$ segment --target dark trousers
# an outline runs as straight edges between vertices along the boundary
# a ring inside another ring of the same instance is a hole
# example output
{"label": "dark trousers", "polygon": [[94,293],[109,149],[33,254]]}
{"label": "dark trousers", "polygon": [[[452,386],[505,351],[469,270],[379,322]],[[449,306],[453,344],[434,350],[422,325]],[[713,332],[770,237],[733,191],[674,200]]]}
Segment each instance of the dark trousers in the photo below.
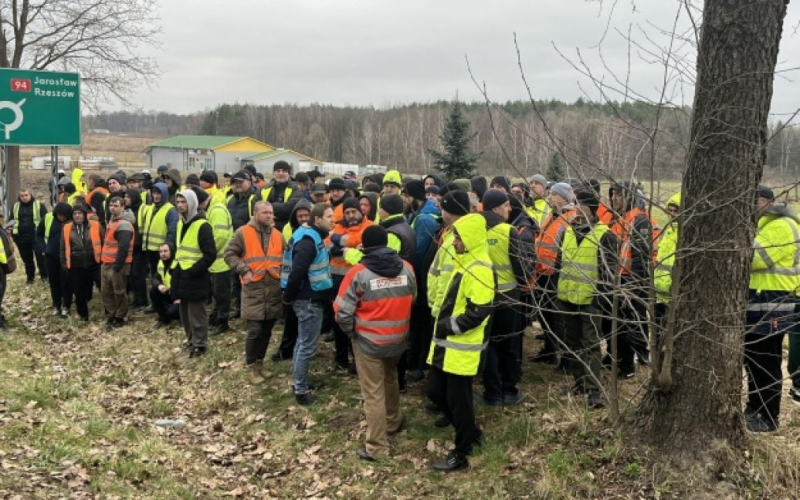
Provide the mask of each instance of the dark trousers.
{"label": "dark trousers", "polygon": [[538,293],[534,301],[539,304],[539,309],[538,318],[545,337],[542,354],[554,354],[560,349],[556,334],[558,330],[557,324],[558,320],[558,315],[556,311],[555,298],[555,291],[545,289]]}
{"label": "dark trousers", "polygon": [[180,320],[179,305],[172,303],[174,302],[169,293],[161,293],[156,286],[150,288],[150,298],[153,308],[156,312],[160,321],[164,323],[168,323],[174,320]]}
{"label": "dark trousers", "polygon": [[431,310],[428,306],[427,302],[424,298],[417,301],[411,310],[407,367],[408,370],[426,369],[428,367],[426,362],[432,336],[432,323]]}
{"label": "dark trousers", "polygon": [[144,252],[134,253],[132,266],[129,278],[134,298],[133,305],[145,307],[148,305],[147,292],[147,283],[146,281],[148,273],[148,257]]}
{"label": "dark trousers", "polygon": [[795,315],[792,321],[792,326],[789,335],[788,372],[792,380],[793,387],[800,389],[800,303],[795,305]]}
{"label": "dark trousers", "polygon": [[298,319],[292,307],[289,306],[284,308],[284,326],[280,345],[278,351],[282,359],[292,359],[294,350],[298,337]]}
{"label": "dark trousers", "polygon": [[270,320],[247,320],[247,335],[245,343],[245,358],[248,365],[264,359],[267,351],[271,336],[272,329],[275,323],[274,319]]}
{"label": "dark trousers", "polygon": [[486,353],[483,375],[484,393],[484,398],[488,400],[501,400],[504,394],[514,395],[518,394],[517,385],[521,378],[522,336],[522,324],[520,315],[517,310],[510,307],[497,308],[493,316],[488,346]]}
{"label": "dark trousers", "polygon": [[239,312],[241,308],[241,283],[239,274],[233,271],[229,271],[230,281],[230,296],[231,304],[228,311],[234,311]]}
{"label": "dark trousers", "polygon": [[619,309],[618,334],[618,345],[619,371],[623,373],[634,371],[634,357],[637,353],[643,358],[648,358],[648,320],[646,299],[634,297],[630,303],[621,301]]}
{"label": "dark trousers", "polygon": [[34,281],[37,267],[42,278],[47,278],[47,270],[44,256],[41,252],[34,250],[34,240],[31,238],[14,235],[13,239],[17,247],[20,257],[24,264],[27,281]]}
{"label": "dark trousers", "polygon": [[212,286],[212,292],[214,303],[210,317],[220,323],[228,321],[231,305],[230,271],[210,274]]}
{"label": "dark trousers", "polygon": [[569,368],[575,381],[575,386],[587,391],[600,389],[602,324],[601,311],[590,304],[582,306],[559,301],[561,328],[564,334],[566,349],[566,356],[570,359]]}
{"label": "dark trousers", "polygon": [[192,346],[196,348],[202,348],[206,347],[208,336],[208,316],[205,301],[188,301],[182,300],[179,305],[180,318],[186,334],[187,342]]}
{"label": "dark trousers", "polygon": [[145,250],[143,251],[146,256],[146,261],[147,259],[149,273],[152,277],[157,272],[157,268],[160,258],[159,251],[149,251]]}
{"label": "dark trousers", "polygon": [[83,319],[88,319],[89,316],[88,303],[92,295],[92,291],[95,281],[99,279],[100,271],[100,266],[94,266],[90,268],[72,268],[67,271],[67,276],[70,288],[74,294],[77,313]]}
{"label": "dark trousers", "polygon": [[333,322],[333,326],[335,349],[335,361],[336,365],[346,368],[349,366],[349,360],[351,349],[351,342],[347,335],[342,331],[337,322]]}
{"label": "dark trousers", "polygon": [[45,255],[52,303],[52,307],[59,308],[70,308],[72,302],[71,291],[65,271],[61,266],[60,258],[49,255]]}
{"label": "dark trousers", "polygon": [[6,290],[7,286],[7,275],[1,265],[0,267],[0,319],[2,323],[2,327],[6,326],[5,325],[5,318],[2,313],[3,309],[2,305]]}
{"label": "dark trousers", "polygon": [[471,454],[474,441],[479,437],[480,433],[475,421],[473,404],[472,381],[473,377],[456,375],[447,373],[436,367],[430,367],[428,378],[427,394],[430,400],[443,410],[445,416],[453,425],[455,429],[455,452],[465,455]]}

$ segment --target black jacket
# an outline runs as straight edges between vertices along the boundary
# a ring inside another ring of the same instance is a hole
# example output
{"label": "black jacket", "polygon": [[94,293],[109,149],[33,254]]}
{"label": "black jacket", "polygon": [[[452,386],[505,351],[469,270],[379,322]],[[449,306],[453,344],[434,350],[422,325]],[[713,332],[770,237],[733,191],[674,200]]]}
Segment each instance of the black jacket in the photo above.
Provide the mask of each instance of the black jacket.
{"label": "black jacket", "polygon": [[[295,205],[301,199],[303,199],[303,190],[292,183],[276,184],[273,180],[266,189],[272,187],[267,200],[272,204],[274,213],[275,225],[281,231],[285,225],[289,221]],[[285,195],[287,187],[291,187],[292,191],[291,195],[287,197]]]}
{"label": "black jacket", "polygon": [[[520,258],[520,250],[522,247],[522,242],[516,228],[512,226],[509,233],[509,257],[514,274],[519,286],[527,283],[526,273]],[[495,298],[495,306],[498,308],[505,307],[509,307],[520,299],[520,289],[515,289],[501,294],[499,292]],[[505,222],[502,218],[493,212],[489,211],[481,212],[487,222],[487,230]]]}
{"label": "black jacket", "polygon": [[251,191],[245,194],[234,193],[230,198],[227,205],[232,220],[232,224],[234,231],[248,223],[254,210],[255,202],[259,200],[259,195],[252,188]]}
{"label": "black jacket", "polygon": [[[19,200],[18,220],[15,221],[16,225],[17,234],[14,235],[16,239],[33,241],[35,237],[36,227],[36,222],[43,222],[44,218],[47,213],[47,209],[44,204],[31,197],[31,201],[24,203]],[[34,203],[40,203],[40,221],[34,221],[34,212],[33,208]],[[13,210],[11,216],[13,217]]]}
{"label": "black jacket", "polygon": [[386,229],[388,233],[396,235],[401,240],[401,248],[399,252],[401,258],[413,265],[416,257],[416,236],[408,223],[404,217],[403,216],[381,220],[380,225]]}
{"label": "black jacket", "polygon": [[[93,246],[90,235],[89,223],[88,221],[83,224],[81,229],[79,230],[78,226],[73,223],[73,227],[70,236],[71,262],[71,268],[76,269],[90,269],[99,265],[95,262]],[[61,266],[66,269],[66,255],[63,237],[60,240]],[[102,226],[100,231],[101,241],[104,236]]]}
{"label": "black jacket", "polygon": [[[198,243],[203,256],[190,268],[184,271],[178,266],[172,269],[171,298],[192,302],[207,300],[211,293],[211,286],[209,268],[216,259],[217,254],[213,231],[209,224],[203,224],[198,233]],[[183,224],[183,232],[180,236],[181,240],[190,226],[205,219],[204,213],[200,212],[187,223]]]}
{"label": "black jacket", "polygon": [[[327,302],[332,301],[338,291],[334,286],[327,290],[320,291],[316,291],[311,288],[308,278],[308,271],[317,254],[317,249],[312,239],[308,237],[305,237],[295,243],[292,249],[292,268],[283,293],[285,302],[290,303],[296,300],[311,300]],[[308,226],[317,231],[323,241],[329,233],[312,225]]]}

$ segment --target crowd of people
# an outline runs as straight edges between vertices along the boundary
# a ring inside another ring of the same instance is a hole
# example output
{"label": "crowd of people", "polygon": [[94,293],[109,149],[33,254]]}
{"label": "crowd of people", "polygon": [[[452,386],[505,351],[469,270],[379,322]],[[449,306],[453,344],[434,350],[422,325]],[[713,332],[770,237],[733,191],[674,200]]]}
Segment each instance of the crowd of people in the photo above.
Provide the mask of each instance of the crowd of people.
{"label": "crowd of people", "polygon": [[[246,321],[245,359],[250,383],[260,384],[271,375],[265,363],[274,325],[282,323],[284,333],[270,361],[292,360],[293,394],[300,405],[314,405],[316,384],[309,379],[309,369],[321,338],[334,344],[334,370],[358,376],[367,422],[366,444],[357,454],[366,461],[389,454],[389,437],[406,426],[399,398],[409,383],[427,379],[428,410],[442,413],[435,426],[455,428],[454,450],[433,465],[436,470],[453,471],[468,467],[468,457],[485,439],[474,418],[474,403],[495,406],[520,404],[524,331],[536,321],[541,325],[543,346],[530,361],[551,364],[574,380],[570,393],[583,397],[591,410],[605,406],[601,370],[614,364],[620,380],[633,378],[637,365],[649,364],[649,336],[664,329],[674,291],[672,279],[677,247],[681,205],[680,192],[667,201],[668,222],[660,228],[651,217],[641,188],[632,182],[611,183],[605,200],[596,179],[553,183],[538,174],[519,184],[504,177],[443,180],[437,173],[405,178],[396,170],[357,178],[354,172],[326,181],[320,171],[294,172],[287,162],[277,161],[268,182],[252,165],[221,179],[211,169],[184,177],[178,170],[160,167],[155,178],[146,170],[128,177],[122,170],[105,178],[78,170],[52,184],[58,201],[51,211],[28,190],[21,190],[0,243],[0,304],[16,246],[30,285],[38,275],[49,283],[53,317],[69,318],[73,302],[79,319],[90,321],[89,302],[98,289],[109,331],[127,324],[131,310],[156,314],[156,329],[179,321],[185,333],[184,348],[192,359],[206,354],[210,336],[225,334],[236,317]],[[800,256],[797,216],[767,188],[760,188],[747,317],[746,351],[749,397],[745,413],[748,430],[764,433],[778,428],[783,334],[793,328]],[[794,381],[789,397],[800,404],[800,340],[791,335],[789,369]],[[473,395],[473,378],[481,376],[482,393]],[[615,338],[616,360],[605,346]]]}

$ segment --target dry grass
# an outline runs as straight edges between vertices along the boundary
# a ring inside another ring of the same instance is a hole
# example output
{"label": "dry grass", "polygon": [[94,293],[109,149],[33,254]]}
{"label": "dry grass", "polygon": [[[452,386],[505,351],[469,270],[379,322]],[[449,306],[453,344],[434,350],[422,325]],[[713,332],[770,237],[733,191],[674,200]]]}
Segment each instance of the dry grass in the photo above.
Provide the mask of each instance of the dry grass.
{"label": "dry grass", "polygon": [[[77,160],[80,155],[89,156],[114,157],[121,169],[140,169],[146,166],[146,156],[143,152],[145,147],[164,138],[142,137],[120,134],[92,134],[84,133],[83,142],[80,147],[63,147],[59,149],[59,154],[63,156],[70,156],[72,160]],[[50,147],[23,147],[20,151],[22,168],[30,166],[31,158],[35,156],[50,156]]]}

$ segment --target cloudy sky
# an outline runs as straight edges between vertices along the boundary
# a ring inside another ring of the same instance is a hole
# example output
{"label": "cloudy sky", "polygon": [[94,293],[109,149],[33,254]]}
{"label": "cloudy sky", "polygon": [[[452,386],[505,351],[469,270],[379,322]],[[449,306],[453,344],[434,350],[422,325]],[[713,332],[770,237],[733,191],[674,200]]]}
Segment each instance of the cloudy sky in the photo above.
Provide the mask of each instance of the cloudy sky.
{"label": "cloudy sky", "polygon": [[[492,100],[527,99],[512,38],[516,32],[526,75],[535,99],[573,100],[584,95],[594,99],[600,95],[592,82],[575,68],[582,57],[587,69],[608,85],[608,97],[621,100],[615,80],[628,81],[635,92],[650,99],[658,99],[664,76],[664,65],[652,62],[653,43],[667,48],[671,39],[658,31],[671,31],[679,8],[678,0],[619,0],[612,13],[613,0],[605,0],[602,5],[596,0],[281,0],[227,0],[223,2],[192,0],[162,0],[159,9],[163,30],[160,48],[146,51],[158,61],[162,74],[152,88],[142,88],[133,100],[144,109],[188,113],[211,108],[221,103],[319,103],[384,106],[399,103],[448,99],[457,94],[464,100],[481,100],[481,94],[471,80],[464,57],[468,58],[476,78],[485,84]],[[780,57],[781,69],[800,67],[800,33],[795,33],[800,15],[800,7],[791,2]],[[786,113],[800,107],[800,71],[788,71],[777,81],[773,112]],[[676,102],[691,103],[691,75],[681,77],[672,71],[668,96]],[[693,69],[693,50],[678,39],[675,52]],[[685,10],[678,21],[680,35],[692,36]],[[630,49],[624,35],[630,31],[633,44]]]}

